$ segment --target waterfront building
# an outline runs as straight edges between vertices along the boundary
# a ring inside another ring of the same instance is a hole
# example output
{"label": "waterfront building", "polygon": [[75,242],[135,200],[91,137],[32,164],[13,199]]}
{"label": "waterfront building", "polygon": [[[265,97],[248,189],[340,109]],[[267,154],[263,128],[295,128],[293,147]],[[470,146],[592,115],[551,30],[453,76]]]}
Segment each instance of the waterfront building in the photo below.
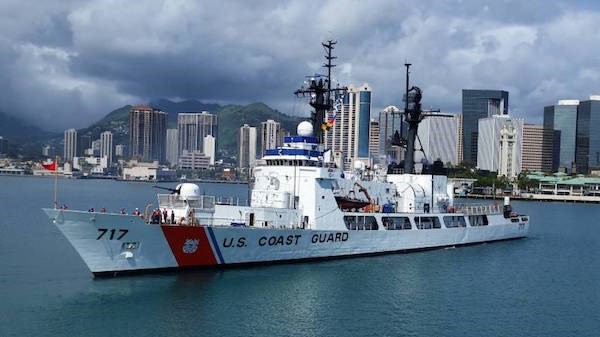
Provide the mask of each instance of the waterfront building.
{"label": "waterfront building", "polygon": [[[335,121],[330,130],[325,131],[324,138],[326,146],[335,152],[339,152],[343,153],[344,161],[343,169],[348,170],[354,167],[354,161],[358,160],[366,164],[369,162],[369,141],[371,98],[371,87],[366,83],[357,87],[353,86],[349,86],[339,110],[335,116]],[[334,118],[334,112],[330,111],[326,117],[328,120]]]}
{"label": "waterfront building", "polygon": [[266,155],[266,149],[273,149],[282,145],[281,128],[280,123],[270,119],[264,122],[261,122],[261,157]]}
{"label": "waterfront building", "polygon": [[257,142],[256,128],[245,124],[239,128],[238,135],[238,168],[248,168],[253,167],[256,160],[256,140]]}
{"label": "waterfront building", "polygon": [[569,172],[573,172],[575,168],[576,137],[577,119],[577,113],[579,104],[579,100],[559,100],[556,105],[548,106],[544,107],[544,127],[548,130],[556,130],[560,131],[560,144],[558,156],[558,169]]}
{"label": "waterfront building", "polygon": [[179,169],[187,170],[208,169],[211,165],[211,158],[206,155],[201,151],[196,150],[194,151],[183,150],[183,151],[179,157],[179,161],[178,166]]}
{"label": "waterfront building", "polygon": [[77,148],[77,131],[72,128],[64,131],[64,142],[63,161],[68,162],[72,162],[73,158],[78,155]]}
{"label": "waterfront building", "polygon": [[108,131],[106,131],[101,133],[100,138],[100,149],[99,153],[100,157],[107,157],[107,161],[109,166],[113,161],[113,136],[112,132]]}
{"label": "waterfront building", "polygon": [[421,162],[425,157],[430,164],[439,159],[445,164],[449,163],[454,166],[458,164],[457,154],[458,134],[458,117],[435,116],[434,114],[423,119],[418,128],[418,139],[416,147],[422,146],[423,151],[415,152],[415,162]]}
{"label": "waterfront building", "polygon": [[165,168],[160,166],[158,161],[146,162],[142,162],[134,160],[123,163],[122,176],[122,180],[147,181],[177,181],[176,171]]}
{"label": "waterfront building", "polygon": [[577,118],[576,137],[575,164],[576,162],[577,173],[589,174],[592,170],[596,170],[600,169],[600,96],[590,96],[588,100],[580,101],[578,108]]}
{"label": "waterfront building", "polygon": [[122,144],[119,144],[115,146],[115,156],[122,159],[125,155],[127,153],[126,150],[126,145]]}
{"label": "waterfront building", "polygon": [[204,140],[207,135],[210,135],[216,138],[218,133],[218,127],[217,116],[206,111],[200,112],[186,112],[178,114],[178,131],[179,143],[178,152],[180,156],[184,150],[193,151],[203,151],[204,147]]}
{"label": "waterfront building", "polygon": [[380,143],[381,137],[380,126],[379,121],[375,119],[371,119],[370,123],[369,138],[369,155],[372,163],[376,164],[384,161],[385,157],[381,158],[380,154],[380,150],[381,146]]}
{"label": "waterfront building", "polygon": [[72,163],[72,169],[84,174],[98,175],[102,175],[106,174],[110,164],[107,156],[100,157],[96,156],[87,156],[83,157],[74,157]]}
{"label": "waterfront building", "polygon": [[500,159],[501,153],[501,130],[505,127],[509,128],[511,127],[515,129],[514,142],[515,153],[511,152],[514,156],[515,163],[511,164],[517,174],[521,173],[521,161],[523,130],[523,118],[513,118],[507,115],[493,115],[492,117],[480,119],[478,123],[478,143],[477,168],[494,172],[499,172],[501,163]]}
{"label": "waterfront building", "polygon": [[161,163],[165,162],[166,158],[166,137],[167,113],[155,108],[145,105],[138,105],[131,108],[129,116],[130,157],[142,161],[150,162],[155,160]]}
{"label": "waterfront building", "polygon": [[172,166],[177,165],[178,161],[179,146],[178,133],[178,129],[167,129],[166,136],[167,140],[166,141],[166,159],[168,163]]}
{"label": "waterfront building", "polygon": [[45,157],[52,158],[56,156],[56,150],[54,145],[44,145],[42,148],[42,155]]}
{"label": "waterfront building", "polygon": [[216,140],[214,136],[210,135],[206,135],[203,144],[203,152],[205,156],[209,158],[209,164],[210,166],[214,166],[215,162],[216,150]]}
{"label": "waterfront building", "polygon": [[480,90],[462,89],[462,128],[463,162],[473,164],[478,163],[478,120],[484,118],[488,118],[494,115],[508,115],[509,92],[501,90]]}

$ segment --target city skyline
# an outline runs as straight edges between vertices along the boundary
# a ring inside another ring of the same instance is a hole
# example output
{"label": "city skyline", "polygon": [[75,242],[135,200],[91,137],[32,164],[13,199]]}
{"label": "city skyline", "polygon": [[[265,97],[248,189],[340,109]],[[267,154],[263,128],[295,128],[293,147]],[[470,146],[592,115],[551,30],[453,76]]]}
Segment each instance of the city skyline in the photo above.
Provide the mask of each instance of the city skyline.
{"label": "city skyline", "polygon": [[[160,98],[179,99],[197,99],[205,102],[234,103],[264,102],[282,112],[296,116],[308,116],[308,106],[298,104],[291,93],[307,75],[320,72],[320,42],[329,38],[337,40],[334,79],[343,84],[369,82],[373,89],[373,112],[390,105],[401,106],[405,59],[412,63],[411,83],[424,89],[424,105],[452,112],[460,112],[460,89],[465,88],[500,88],[511,93],[511,113],[531,123],[541,123],[543,107],[559,99],[584,97],[597,93],[600,79],[595,57],[600,36],[596,23],[600,17],[600,5],[592,1],[568,2],[551,1],[507,2],[451,1],[407,4],[392,1],[356,2],[341,9],[337,1],[323,2],[321,11],[315,15],[310,7],[295,1],[282,2],[274,6],[264,3],[229,2],[225,3],[152,1],[147,3],[127,3],[117,8],[114,3],[102,1],[49,1],[32,6],[26,2],[5,1],[0,6],[0,37],[5,41],[0,48],[0,70],[6,76],[0,92],[0,111],[31,121],[45,129],[58,131],[68,127],[80,128],[118,106]],[[227,33],[213,27],[229,26]],[[204,41],[200,55],[197,41]]]}

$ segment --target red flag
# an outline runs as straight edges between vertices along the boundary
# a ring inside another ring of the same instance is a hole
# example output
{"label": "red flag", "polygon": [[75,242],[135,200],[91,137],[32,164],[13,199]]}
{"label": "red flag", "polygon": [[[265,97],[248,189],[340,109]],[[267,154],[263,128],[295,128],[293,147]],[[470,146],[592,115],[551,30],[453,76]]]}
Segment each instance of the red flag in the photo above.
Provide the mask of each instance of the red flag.
{"label": "red flag", "polygon": [[42,162],[41,164],[43,167],[44,168],[51,171],[56,171],[56,161],[52,161],[52,162],[47,164]]}

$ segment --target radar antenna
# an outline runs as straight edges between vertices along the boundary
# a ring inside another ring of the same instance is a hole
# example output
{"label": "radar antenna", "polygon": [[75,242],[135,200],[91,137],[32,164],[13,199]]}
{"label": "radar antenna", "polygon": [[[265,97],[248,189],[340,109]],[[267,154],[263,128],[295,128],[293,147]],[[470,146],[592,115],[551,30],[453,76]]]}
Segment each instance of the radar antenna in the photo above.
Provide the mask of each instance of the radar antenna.
{"label": "radar antenna", "polygon": [[404,97],[405,105],[405,109],[403,113],[404,119],[408,125],[408,129],[406,139],[402,138],[399,144],[406,146],[406,151],[404,161],[404,173],[414,173],[415,142],[418,136],[418,125],[424,118],[432,116],[439,117],[454,117],[453,115],[447,114],[439,114],[440,110],[422,110],[421,105],[422,95],[422,91],[419,87],[413,86],[409,89],[409,83],[410,63],[405,63],[406,69],[406,91]]}
{"label": "radar antenna", "polygon": [[316,74],[308,78],[307,87],[303,86],[294,92],[297,97],[310,97],[309,103],[315,110],[311,115],[312,123],[314,127],[314,135],[322,144],[324,132],[331,127],[325,121],[326,112],[332,108],[332,94],[337,95],[342,95],[347,91],[347,87],[341,87],[331,88],[331,71],[336,65],[331,62],[338,57],[332,56],[332,51],[337,41],[329,40],[327,42],[321,43],[325,50],[326,54],[325,56],[326,62],[322,67],[327,68],[327,76]]}

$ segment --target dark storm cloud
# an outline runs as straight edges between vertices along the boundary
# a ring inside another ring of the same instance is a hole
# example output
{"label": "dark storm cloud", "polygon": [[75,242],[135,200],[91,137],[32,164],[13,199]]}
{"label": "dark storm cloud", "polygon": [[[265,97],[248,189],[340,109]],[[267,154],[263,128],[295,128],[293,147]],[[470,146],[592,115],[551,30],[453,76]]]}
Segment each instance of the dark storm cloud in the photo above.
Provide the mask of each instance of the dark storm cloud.
{"label": "dark storm cloud", "polygon": [[512,111],[534,122],[540,122],[542,107],[562,98],[582,98],[599,91],[600,75],[596,57],[600,40],[598,7],[593,2],[573,4],[556,1],[437,1],[413,3],[394,1],[259,2],[253,1],[106,1],[47,1],[41,2],[3,1],[0,5],[0,72],[3,76],[0,86],[0,110],[27,118],[46,128],[59,129],[84,126],[115,108],[159,98],[194,98],[206,101],[241,103],[262,101],[285,112],[306,113],[307,109],[290,94],[302,83],[305,75],[321,72],[322,54],[321,41],[331,38],[338,40],[335,78],[345,84],[369,83],[373,89],[374,110],[393,104],[399,105],[404,81],[404,60],[414,63],[412,81],[424,89],[426,105],[447,111],[460,112],[461,88],[499,88],[509,90]]}

